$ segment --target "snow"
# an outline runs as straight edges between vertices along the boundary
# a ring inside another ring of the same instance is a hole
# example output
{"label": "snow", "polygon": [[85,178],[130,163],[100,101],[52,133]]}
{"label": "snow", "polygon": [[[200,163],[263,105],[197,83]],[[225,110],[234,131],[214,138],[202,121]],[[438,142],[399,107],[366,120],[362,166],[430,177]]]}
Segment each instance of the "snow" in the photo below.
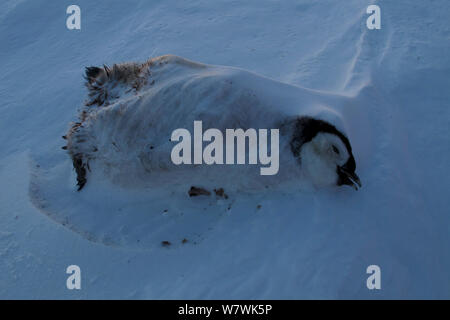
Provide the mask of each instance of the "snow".
{"label": "snow", "polygon": [[[278,1],[192,1],[182,4],[176,1],[78,2],[82,15],[81,30],[68,30],[65,25],[67,2],[52,3],[40,0],[2,1],[0,9],[1,68],[0,105],[0,191],[0,298],[140,298],[161,299],[228,298],[239,299],[276,298],[450,298],[450,236],[448,164],[450,160],[450,113],[449,109],[450,27],[446,14],[450,5],[447,1]],[[286,186],[272,187],[263,192],[241,193],[230,191],[228,200],[216,196],[189,198],[182,184],[146,192],[142,189],[122,188],[100,179],[78,194],[74,189],[74,175],[61,138],[86,98],[82,75],[85,66],[131,61],[144,61],[150,57],[169,53],[208,64],[238,67],[287,84],[308,88],[328,101],[341,101],[340,109],[353,149],[363,187],[356,192],[349,187],[298,191]],[[65,269],[72,264],[80,265],[82,275],[82,290],[67,290]],[[375,3],[381,7],[382,30],[366,29],[366,6]],[[366,268],[372,264],[380,265],[382,275],[382,290],[368,290]],[[171,241],[171,246],[159,245],[162,240]]]}

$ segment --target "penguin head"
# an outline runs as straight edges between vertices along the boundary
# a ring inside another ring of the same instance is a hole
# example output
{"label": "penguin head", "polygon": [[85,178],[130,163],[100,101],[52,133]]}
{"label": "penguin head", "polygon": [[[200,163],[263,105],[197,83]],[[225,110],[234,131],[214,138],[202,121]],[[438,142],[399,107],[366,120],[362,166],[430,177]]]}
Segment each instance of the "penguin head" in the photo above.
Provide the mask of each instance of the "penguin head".
{"label": "penguin head", "polygon": [[355,174],[356,163],[352,153],[351,145],[347,137],[328,122],[308,117],[302,117],[295,120],[294,132],[290,143],[292,152],[299,162],[303,170],[316,186],[345,185],[351,186],[357,190],[361,185],[360,178]]}

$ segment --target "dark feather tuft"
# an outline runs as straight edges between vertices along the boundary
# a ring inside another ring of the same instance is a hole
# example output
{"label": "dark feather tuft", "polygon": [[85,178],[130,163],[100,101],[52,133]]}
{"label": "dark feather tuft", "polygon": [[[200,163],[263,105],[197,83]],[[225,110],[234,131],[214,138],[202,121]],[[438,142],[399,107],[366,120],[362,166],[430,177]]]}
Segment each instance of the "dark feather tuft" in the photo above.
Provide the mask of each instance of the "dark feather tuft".
{"label": "dark feather tuft", "polygon": [[85,70],[85,78],[88,82],[92,84],[99,74],[101,73],[102,69],[97,67],[92,66],[90,67],[86,67]]}
{"label": "dark feather tuft", "polygon": [[109,66],[103,65],[103,67],[105,71],[108,78],[110,78],[111,70],[107,67]]}

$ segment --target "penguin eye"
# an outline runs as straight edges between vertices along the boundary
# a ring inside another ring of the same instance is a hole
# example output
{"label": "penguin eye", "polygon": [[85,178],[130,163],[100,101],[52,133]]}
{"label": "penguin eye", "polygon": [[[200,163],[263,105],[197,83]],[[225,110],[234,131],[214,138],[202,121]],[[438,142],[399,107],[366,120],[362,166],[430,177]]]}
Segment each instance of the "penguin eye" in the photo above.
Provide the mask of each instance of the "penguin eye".
{"label": "penguin eye", "polygon": [[336,146],[332,145],[333,150],[335,153],[339,155],[340,153]]}

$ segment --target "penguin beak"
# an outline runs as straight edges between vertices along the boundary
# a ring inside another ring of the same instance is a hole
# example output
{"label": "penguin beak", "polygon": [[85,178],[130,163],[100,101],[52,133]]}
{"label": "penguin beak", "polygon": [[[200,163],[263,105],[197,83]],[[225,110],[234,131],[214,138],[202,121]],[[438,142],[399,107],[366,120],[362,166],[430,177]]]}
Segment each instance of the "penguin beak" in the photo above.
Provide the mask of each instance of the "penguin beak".
{"label": "penguin beak", "polygon": [[338,166],[338,171],[340,179],[338,185],[342,185],[343,184],[352,186],[355,190],[358,190],[358,186],[361,189],[362,185],[358,176],[354,172],[350,172],[345,166],[341,167],[342,166]]}

